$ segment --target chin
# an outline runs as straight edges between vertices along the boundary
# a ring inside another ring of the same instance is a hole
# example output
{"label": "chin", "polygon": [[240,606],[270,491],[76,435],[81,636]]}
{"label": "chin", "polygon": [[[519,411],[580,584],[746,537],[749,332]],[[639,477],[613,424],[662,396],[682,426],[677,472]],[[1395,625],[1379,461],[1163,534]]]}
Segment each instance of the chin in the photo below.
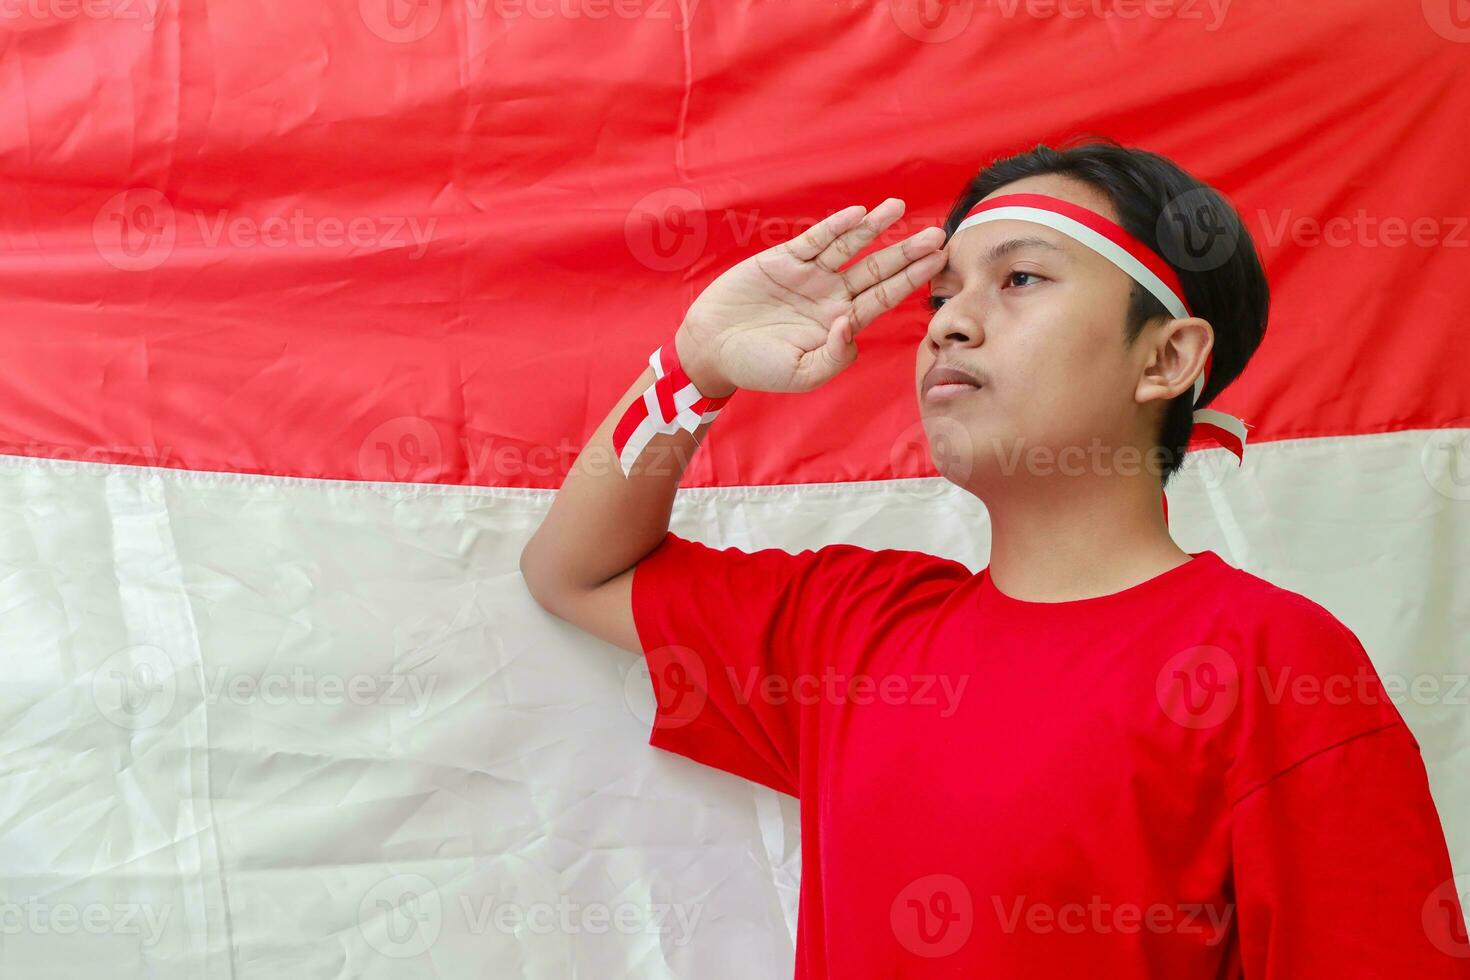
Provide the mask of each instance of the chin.
{"label": "chin", "polygon": [[923,411],[922,422],[932,464],[939,473],[951,482],[961,485],[967,483],[974,468],[976,451],[981,444],[977,433],[959,419],[943,412],[936,412],[931,409]]}

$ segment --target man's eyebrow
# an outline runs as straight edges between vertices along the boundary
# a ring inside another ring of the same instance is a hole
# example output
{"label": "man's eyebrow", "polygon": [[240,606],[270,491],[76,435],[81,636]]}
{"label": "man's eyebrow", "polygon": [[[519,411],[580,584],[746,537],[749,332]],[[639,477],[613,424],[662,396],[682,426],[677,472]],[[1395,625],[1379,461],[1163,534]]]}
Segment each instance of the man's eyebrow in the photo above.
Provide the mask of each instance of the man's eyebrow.
{"label": "man's eyebrow", "polygon": [[1048,239],[1032,236],[1013,238],[1001,242],[992,247],[985,255],[985,262],[990,263],[996,262],[1011,252],[1028,247],[1035,247],[1060,252],[1065,250]]}
{"label": "man's eyebrow", "polygon": [[[1050,240],[1035,236],[1024,236],[1004,240],[991,247],[982,258],[982,264],[993,264],[1010,253],[1028,247],[1035,247],[1065,254],[1065,249]],[[936,276],[942,276],[954,270],[954,262],[948,261]]]}

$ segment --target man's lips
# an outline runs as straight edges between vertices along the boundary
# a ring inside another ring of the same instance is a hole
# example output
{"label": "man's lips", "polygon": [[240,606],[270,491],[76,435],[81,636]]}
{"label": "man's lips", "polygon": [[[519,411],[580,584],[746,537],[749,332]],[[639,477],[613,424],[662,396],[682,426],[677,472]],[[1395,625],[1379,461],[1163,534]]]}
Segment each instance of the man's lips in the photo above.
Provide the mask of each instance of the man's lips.
{"label": "man's lips", "polygon": [[939,399],[959,396],[981,388],[980,382],[974,375],[963,369],[950,365],[935,365],[925,375],[923,381],[923,394],[925,398]]}

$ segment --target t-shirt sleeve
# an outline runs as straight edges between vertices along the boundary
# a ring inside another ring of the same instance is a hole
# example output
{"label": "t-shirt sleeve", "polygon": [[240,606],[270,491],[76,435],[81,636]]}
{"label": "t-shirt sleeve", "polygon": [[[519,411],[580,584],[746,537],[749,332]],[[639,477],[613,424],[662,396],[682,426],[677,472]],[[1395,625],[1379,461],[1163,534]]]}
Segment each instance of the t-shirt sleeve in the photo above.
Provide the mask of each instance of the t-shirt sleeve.
{"label": "t-shirt sleeve", "polygon": [[1231,834],[1234,894],[1245,980],[1347,980],[1353,978],[1414,977],[1418,980],[1470,980],[1470,945],[1440,817],[1432,797],[1420,749],[1357,637],[1327,610],[1298,596],[1273,626],[1269,647],[1244,690],[1241,708],[1247,718],[1234,776]]}
{"label": "t-shirt sleeve", "polygon": [[1244,978],[1248,980],[1341,980],[1400,977],[1422,980],[1470,979],[1470,943],[1439,817],[1432,799],[1419,747],[1401,721],[1321,752],[1272,779],[1234,805],[1232,827],[1236,901]]}
{"label": "t-shirt sleeve", "polygon": [[774,547],[750,552],[734,548],[716,549],[671,533],[636,566],[631,586],[634,621],[653,684],[655,707],[649,744],[798,797],[801,754],[810,744],[824,685],[858,667],[868,652],[890,639],[918,604],[971,574],[962,564],[917,552],[867,549],[843,543],[792,553]]}

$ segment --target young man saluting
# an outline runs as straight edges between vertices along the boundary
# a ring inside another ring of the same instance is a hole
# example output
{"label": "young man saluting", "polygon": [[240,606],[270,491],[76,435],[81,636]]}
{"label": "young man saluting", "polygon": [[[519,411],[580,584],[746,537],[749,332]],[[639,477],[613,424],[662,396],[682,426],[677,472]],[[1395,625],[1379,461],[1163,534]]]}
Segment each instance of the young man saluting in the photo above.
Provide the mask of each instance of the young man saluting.
{"label": "young man saluting", "polygon": [[[1462,910],[1418,747],[1355,636],[1320,605],[1171,540],[1159,496],[1194,429],[1242,453],[1246,434],[1236,419],[1201,408],[1241,372],[1264,334],[1269,292],[1253,243],[1222,197],[1162,157],[1104,142],[1057,151],[1045,147],[994,163],[971,182],[946,222],[842,268],[903,212],[900,200],[838,211],[797,238],[748,258],[712,282],[594,435],[521,558],[527,586],[547,610],[648,659],[659,706],[650,743],[801,798],[802,861],[797,978],[958,976],[1304,980],[1311,978],[1470,978]],[[927,282],[934,314],[916,352],[915,390],[930,439],[964,433],[935,464],[985,503],[993,526],[990,565],[981,572],[920,552],[833,545],[807,552],[715,550],[667,531],[683,461],[737,389],[804,392],[825,384],[855,360],[861,329]],[[1172,213],[1182,200],[1212,213],[1234,246],[1204,256]],[[887,682],[940,677],[955,698],[873,698]],[[1093,465],[1027,467],[1035,447]],[[1303,675],[1350,697],[1294,698]]]}

